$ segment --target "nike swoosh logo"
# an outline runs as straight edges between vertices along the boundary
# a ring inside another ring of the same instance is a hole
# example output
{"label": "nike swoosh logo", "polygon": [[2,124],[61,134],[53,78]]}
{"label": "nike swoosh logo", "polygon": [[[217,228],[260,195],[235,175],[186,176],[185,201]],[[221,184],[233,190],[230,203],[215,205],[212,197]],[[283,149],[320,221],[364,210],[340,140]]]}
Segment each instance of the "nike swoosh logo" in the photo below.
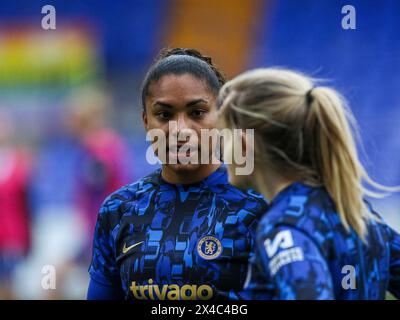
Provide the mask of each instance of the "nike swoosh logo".
{"label": "nike swoosh logo", "polygon": [[123,254],[127,253],[129,251],[133,248],[141,244],[142,243],[144,242],[142,241],[137,243],[136,243],[128,247],[126,247],[126,243],[125,243],[123,248],[122,250]]}

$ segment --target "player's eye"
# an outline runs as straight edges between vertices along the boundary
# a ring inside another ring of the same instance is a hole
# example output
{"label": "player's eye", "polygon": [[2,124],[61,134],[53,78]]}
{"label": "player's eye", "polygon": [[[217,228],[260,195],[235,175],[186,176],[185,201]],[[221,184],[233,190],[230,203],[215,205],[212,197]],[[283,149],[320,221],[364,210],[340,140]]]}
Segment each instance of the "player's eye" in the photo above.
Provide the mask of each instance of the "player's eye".
{"label": "player's eye", "polygon": [[161,111],[156,114],[156,116],[159,120],[166,121],[171,119],[172,115],[170,112],[166,111]]}
{"label": "player's eye", "polygon": [[195,118],[199,118],[203,117],[206,112],[205,110],[200,109],[196,109],[190,112],[190,116]]}

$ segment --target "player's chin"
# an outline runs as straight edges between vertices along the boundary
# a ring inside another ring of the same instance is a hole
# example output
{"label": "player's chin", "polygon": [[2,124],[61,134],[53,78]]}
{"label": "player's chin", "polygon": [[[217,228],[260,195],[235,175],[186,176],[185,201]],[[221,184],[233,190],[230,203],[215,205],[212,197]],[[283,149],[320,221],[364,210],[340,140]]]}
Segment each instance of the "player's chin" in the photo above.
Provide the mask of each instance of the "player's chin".
{"label": "player's chin", "polygon": [[201,166],[201,164],[196,164],[190,163],[186,164],[178,163],[176,164],[166,164],[167,167],[171,170],[179,174],[181,174],[193,172],[199,170]]}

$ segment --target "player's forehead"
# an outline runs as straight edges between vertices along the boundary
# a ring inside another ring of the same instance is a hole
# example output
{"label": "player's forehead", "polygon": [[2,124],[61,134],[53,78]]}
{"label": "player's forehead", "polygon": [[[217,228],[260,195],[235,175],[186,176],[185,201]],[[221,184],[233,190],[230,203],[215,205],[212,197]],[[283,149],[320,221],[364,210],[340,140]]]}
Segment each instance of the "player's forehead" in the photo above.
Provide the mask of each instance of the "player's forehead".
{"label": "player's forehead", "polygon": [[188,73],[179,75],[169,74],[163,76],[149,86],[149,94],[146,99],[147,101],[146,105],[153,106],[158,102],[178,107],[181,106],[185,106],[189,103],[195,101],[199,101],[205,104],[214,103],[216,98],[216,93],[211,90],[207,84],[206,81]]}

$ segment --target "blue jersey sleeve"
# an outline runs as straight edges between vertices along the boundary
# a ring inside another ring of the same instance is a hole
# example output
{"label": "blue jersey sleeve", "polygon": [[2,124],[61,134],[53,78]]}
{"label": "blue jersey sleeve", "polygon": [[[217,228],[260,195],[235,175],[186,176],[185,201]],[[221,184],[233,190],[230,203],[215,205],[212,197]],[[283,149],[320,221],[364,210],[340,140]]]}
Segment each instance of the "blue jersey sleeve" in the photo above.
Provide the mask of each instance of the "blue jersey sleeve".
{"label": "blue jersey sleeve", "polygon": [[326,260],[321,253],[320,249],[311,237],[304,232],[292,226],[278,226],[263,234],[261,229],[257,238],[257,249],[260,254],[262,266],[274,285],[275,289],[275,294],[274,299],[286,300],[319,299],[334,299],[334,295],[332,279]]}
{"label": "blue jersey sleeve", "polygon": [[117,232],[119,227],[117,214],[118,210],[118,201],[108,198],[104,203],[100,209],[95,229],[93,243],[93,248],[92,261],[89,270],[90,277],[97,282],[106,285],[120,288],[121,284],[119,270],[117,266],[116,259],[114,237]]}
{"label": "blue jersey sleeve", "polygon": [[87,300],[122,300],[124,297],[122,290],[118,287],[103,284],[93,279],[90,279],[87,295]]}
{"label": "blue jersey sleeve", "polygon": [[388,290],[391,293],[397,298],[400,299],[400,235],[392,229],[392,239],[390,245],[390,278]]}

